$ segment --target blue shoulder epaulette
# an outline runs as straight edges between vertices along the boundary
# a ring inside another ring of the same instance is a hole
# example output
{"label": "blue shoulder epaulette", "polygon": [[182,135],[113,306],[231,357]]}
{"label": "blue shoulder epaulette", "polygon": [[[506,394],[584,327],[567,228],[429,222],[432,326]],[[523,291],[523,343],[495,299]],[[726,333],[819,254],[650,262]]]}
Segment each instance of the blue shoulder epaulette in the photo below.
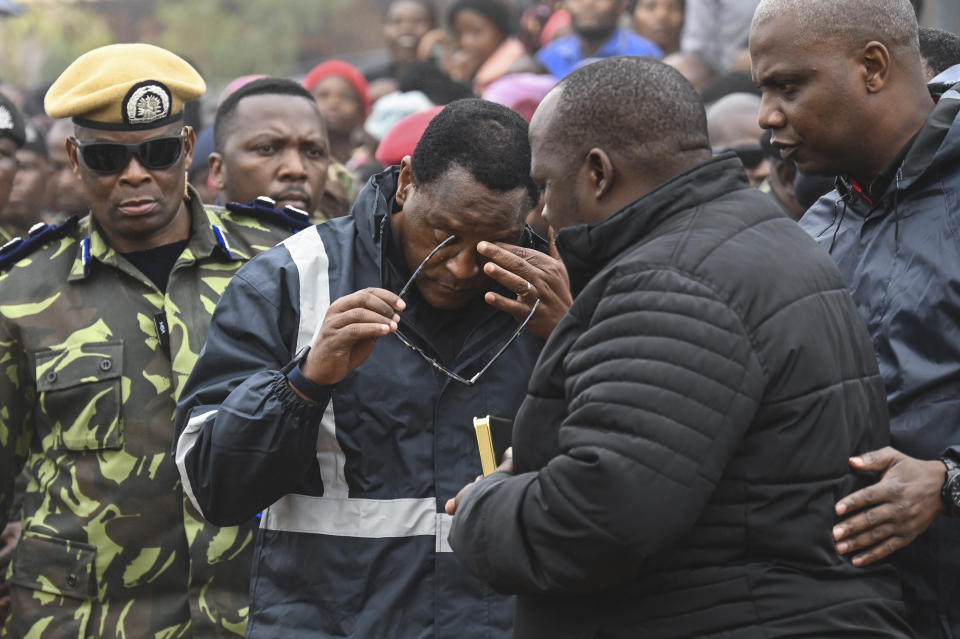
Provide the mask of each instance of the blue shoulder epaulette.
{"label": "blue shoulder epaulette", "polygon": [[247,204],[232,202],[226,203],[226,209],[231,212],[246,215],[278,225],[285,227],[297,232],[313,225],[308,213],[289,205],[279,210],[275,208],[276,203],[273,199],[266,196],[261,196]]}
{"label": "blue shoulder epaulette", "polygon": [[19,260],[25,257],[38,248],[65,236],[77,226],[80,219],[80,215],[74,215],[61,224],[55,226],[42,223],[38,223],[31,227],[26,237],[17,237],[0,247],[0,271],[6,270]]}

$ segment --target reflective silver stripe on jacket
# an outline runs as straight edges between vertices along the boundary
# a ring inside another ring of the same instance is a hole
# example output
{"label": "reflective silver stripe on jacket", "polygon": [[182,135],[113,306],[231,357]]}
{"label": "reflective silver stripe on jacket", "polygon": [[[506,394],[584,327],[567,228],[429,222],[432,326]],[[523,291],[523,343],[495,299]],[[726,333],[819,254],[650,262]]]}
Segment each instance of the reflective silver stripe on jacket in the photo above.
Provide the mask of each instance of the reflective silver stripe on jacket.
{"label": "reflective silver stripe on jacket", "polygon": [[435,536],[437,552],[451,552],[447,538],[452,518],[444,513],[436,513],[436,498],[367,499],[353,498],[341,499],[290,494],[280,499],[267,510],[261,522],[261,527],[267,530],[373,539],[421,536]]}
{"label": "reflective silver stripe on jacket", "polygon": [[203,424],[208,420],[212,422],[217,412],[216,410],[208,410],[198,415],[192,416],[188,421],[177,441],[175,460],[180,476],[184,492],[199,512],[204,513],[197,500],[188,474],[185,468],[185,458],[195,445]]}
{"label": "reflective silver stripe on jacket", "polygon": [[[316,228],[312,227],[287,238],[282,244],[289,252],[298,272],[299,286],[299,323],[295,353],[312,343],[321,326],[330,304],[329,276],[328,272],[329,260],[325,247]],[[331,498],[347,498],[348,490],[344,472],[345,456],[337,440],[333,402],[329,401],[322,419],[317,444],[317,457],[324,488],[324,496]]]}

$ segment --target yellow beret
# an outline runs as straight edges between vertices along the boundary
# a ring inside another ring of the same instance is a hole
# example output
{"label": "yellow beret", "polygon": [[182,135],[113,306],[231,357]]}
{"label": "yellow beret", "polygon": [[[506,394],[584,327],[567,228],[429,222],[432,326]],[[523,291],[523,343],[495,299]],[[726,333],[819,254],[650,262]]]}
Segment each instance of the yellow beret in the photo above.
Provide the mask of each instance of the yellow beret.
{"label": "yellow beret", "polygon": [[114,130],[135,130],[156,128],[177,120],[182,116],[183,103],[201,97],[206,89],[204,80],[192,66],[180,57],[162,48],[145,43],[108,45],[86,52],[67,67],[46,93],[44,104],[47,114],[53,118],[72,117],[75,123],[90,128]]}

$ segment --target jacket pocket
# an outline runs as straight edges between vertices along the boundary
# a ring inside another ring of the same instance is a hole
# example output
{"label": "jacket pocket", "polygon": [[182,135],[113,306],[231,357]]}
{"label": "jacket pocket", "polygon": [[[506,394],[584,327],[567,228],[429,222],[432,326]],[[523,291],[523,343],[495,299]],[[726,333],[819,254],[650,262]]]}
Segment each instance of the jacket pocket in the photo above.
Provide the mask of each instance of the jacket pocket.
{"label": "jacket pocket", "polygon": [[12,559],[12,573],[9,580],[11,587],[11,612],[5,630],[15,637],[29,636],[32,632],[45,637],[44,631],[53,632],[51,636],[84,637],[92,609],[92,601],[96,591],[95,561],[97,548],[88,544],[28,532],[24,532]]}
{"label": "jacket pocket", "polygon": [[86,450],[119,449],[123,442],[121,423],[121,378],[123,366],[123,345],[121,341],[82,344],[74,348],[38,351],[35,355],[37,389],[39,394],[36,418],[41,429],[55,433],[54,445],[57,449]]}

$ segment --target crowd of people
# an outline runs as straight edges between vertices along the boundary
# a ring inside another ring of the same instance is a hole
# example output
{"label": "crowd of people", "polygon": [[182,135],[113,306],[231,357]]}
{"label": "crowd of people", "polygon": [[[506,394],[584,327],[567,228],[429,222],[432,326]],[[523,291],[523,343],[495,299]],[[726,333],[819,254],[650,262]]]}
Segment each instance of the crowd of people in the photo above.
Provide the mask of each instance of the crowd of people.
{"label": "crowd of people", "polygon": [[[323,61],[299,79],[249,74],[212,97],[199,70],[176,53],[146,43],[105,45],[77,57],[48,88],[0,89],[0,637],[227,637],[479,638],[892,637],[950,638],[960,635],[960,265],[953,250],[960,210],[960,35],[917,26],[921,3],[907,0],[570,0],[563,3],[455,0],[441,17],[430,0],[390,0],[383,15],[386,62],[364,70],[338,59]],[[511,444],[496,471],[483,476],[474,417],[512,422]],[[202,99],[215,99],[215,116],[203,123]]]}

